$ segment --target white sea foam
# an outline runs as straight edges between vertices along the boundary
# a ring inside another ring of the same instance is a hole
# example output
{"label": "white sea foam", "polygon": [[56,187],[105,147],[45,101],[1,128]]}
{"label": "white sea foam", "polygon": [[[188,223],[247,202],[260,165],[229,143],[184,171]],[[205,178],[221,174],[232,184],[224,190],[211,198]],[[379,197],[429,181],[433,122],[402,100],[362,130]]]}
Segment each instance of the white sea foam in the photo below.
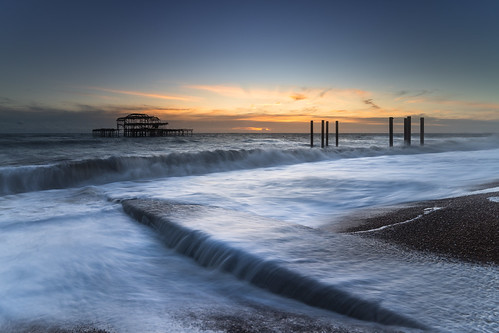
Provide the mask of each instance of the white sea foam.
{"label": "white sea foam", "polygon": [[378,329],[367,322],[363,324],[265,292],[216,269],[206,269],[178,253],[164,247],[158,235],[125,215],[118,201],[129,198],[160,199],[206,206],[203,213],[171,216],[191,230],[197,230],[217,239],[223,247],[233,248],[282,264],[288,269],[416,320],[439,331],[495,331],[496,293],[499,273],[496,267],[445,261],[438,257],[422,256],[352,235],[329,234],[315,227],[334,222],[336,218],[362,208],[465,194],[474,186],[497,181],[499,149],[491,147],[495,137],[428,136],[426,147],[386,147],[386,136],[353,136],[340,143],[340,148],[309,148],[307,135],[270,136],[196,135],[191,138],[162,138],[158,140],[94,139],[82,136],[1,138],[0,194],[0,330],[7,331],[12,323],[35,321],[59,324],[87,322],[121,332],[194,331],[211,330],[205,324],[223,316],[245,319],[261,308],[311,316],[312,320],[324,320],[332,325],[353,325],[361,330]]}
{"label": "white sea foam", "polygon": [[401,225],[413,222],[419,219],[425,215],[429,214],[438,210],[443,209],[440,207],[433,207],[429,208],[425,208],[423,212],[423,214],[421,214],[411,219],[391,224],[386,225],[381,227],[365,230],[360,231],[352,232],[353,234],[366,233],[375,232],[383,230],[394,227],[395,226]]}

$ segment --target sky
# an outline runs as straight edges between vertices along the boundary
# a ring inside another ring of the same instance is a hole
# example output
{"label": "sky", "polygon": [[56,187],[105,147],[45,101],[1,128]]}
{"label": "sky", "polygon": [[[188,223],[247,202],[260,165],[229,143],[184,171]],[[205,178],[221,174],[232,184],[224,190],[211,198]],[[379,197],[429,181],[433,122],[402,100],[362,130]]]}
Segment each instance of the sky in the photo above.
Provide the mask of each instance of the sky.
{"label": "sky", "polygon": [[499,0],[416,0],[244,1],[132,1],[0,0],[0,133],[33,132],[90,132],[92,128],[114,127],[116,118],[131,113],[148,113],[169,122],[171,128],[193,128],[195,132],[308,132],[310,120],[339,121],[344,132],[387,132],[388,117],[395,117],[395,130],[402,131],[403,117],[425,117],[425,132],[499,132]]}

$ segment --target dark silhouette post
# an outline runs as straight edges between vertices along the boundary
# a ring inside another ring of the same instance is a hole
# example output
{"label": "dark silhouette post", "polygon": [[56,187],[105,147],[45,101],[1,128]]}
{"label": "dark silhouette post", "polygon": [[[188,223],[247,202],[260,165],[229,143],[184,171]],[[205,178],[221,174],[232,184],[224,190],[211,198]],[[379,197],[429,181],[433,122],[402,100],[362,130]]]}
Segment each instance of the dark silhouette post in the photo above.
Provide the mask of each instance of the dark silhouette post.
{"label": "dark silhouette post", "polygon": [[411,117],[409,116],[405,118],[404,119],[404,141],[405,145],[410,146],[411,144]]}
{"label": "dark silhouette post", "polygon": [[404,145],[407,145],[407,118],[404,118]]}
{"label": "dark silhouette post", "polygon": [[393,117],[389,117],[389,146],[392,147],[393,147]]}
{"label": "dark silhouette post", "polygon": [[424,119],[422,116],[420,119],[420,145],[423,146],[424,144]]}
{"label": "dark silhouette post", "polygon": [[310,146],[313,147],[314,145],[313,134],[314,136],[313,129],[313,120],[311,120],[310,123]]}
{"label": "dark silhouette post", "polygon": [[339,132],[338,134],[339,128],[339,123],[337,120],[335,123],[335,127],[336,143],[336,147],[338,147],[339,139]]}
{"label": "dark silhouette post", "polygon": [[326,121],[326,146],[330,145],[329,144],[329,121]]}
{"label": "dark silhouette post", "polygon": [[408,146],[412,145],[411,144],[411,116],[408,116],[407,119],[408,119],[407,122],[407,128],[408,128],[407,132],[408,132],[407,134]]}
{"label": "dark silhouette post", "polygon": [[325,122],[323,119],[321,122],[321,148],[324,148],[325,130]]}

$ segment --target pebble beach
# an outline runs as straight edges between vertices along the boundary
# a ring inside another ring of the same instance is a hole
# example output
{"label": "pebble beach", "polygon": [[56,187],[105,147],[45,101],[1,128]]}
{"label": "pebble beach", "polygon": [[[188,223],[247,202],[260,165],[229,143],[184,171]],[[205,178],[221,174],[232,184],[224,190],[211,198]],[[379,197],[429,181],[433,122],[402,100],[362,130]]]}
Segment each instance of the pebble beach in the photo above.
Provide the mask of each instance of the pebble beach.
{"label": "pebble beach", "polygon": [[346,228],[346,232],[356,233],[364,237],[373,237],[398,244],[409,249],[425,252],[429,252],[466,261],[499,265],[499,192],[488,193],[414,203],[395,208],[391,208],[381,213],[371,215],[367,214],[353,222],[356,224]]}

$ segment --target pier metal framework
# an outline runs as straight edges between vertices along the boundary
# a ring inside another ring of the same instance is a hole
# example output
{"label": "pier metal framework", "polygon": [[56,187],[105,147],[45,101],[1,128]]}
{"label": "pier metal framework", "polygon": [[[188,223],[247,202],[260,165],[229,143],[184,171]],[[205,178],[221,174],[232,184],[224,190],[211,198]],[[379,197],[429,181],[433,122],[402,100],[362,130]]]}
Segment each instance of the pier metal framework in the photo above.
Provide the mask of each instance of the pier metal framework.
{"label": "pier metal framework", "polygon": [[169,136],[184,136],[193,134],[193,129],[176,129],[166,128],[168,122],[161,121],[158,117],[139,113],[134,113],[126,116],[117,118],[117,124],[116,129],[112,128],[101,128],[92,130],[94,136],[107,137],[116,137],[121,135],[125,137],[146,137]]}
{"label": "pier metal framework", "polygon": [[158,117],[154,116],[150,116],[146,114],[134,113],[126,116],[117,118],[117,126],[118,136],[121,130],[124,137],[130,137],[161,136],[166,136],[168,129],[165,129],[169,122],[162,122]]}
{"label": "pier metal framework", "polygon": [[112,128],[101,128],[97,129],[93,129],[92,132],[93,136],[104,137],[117,137],[118,135],[118,133],[116,129]]}

